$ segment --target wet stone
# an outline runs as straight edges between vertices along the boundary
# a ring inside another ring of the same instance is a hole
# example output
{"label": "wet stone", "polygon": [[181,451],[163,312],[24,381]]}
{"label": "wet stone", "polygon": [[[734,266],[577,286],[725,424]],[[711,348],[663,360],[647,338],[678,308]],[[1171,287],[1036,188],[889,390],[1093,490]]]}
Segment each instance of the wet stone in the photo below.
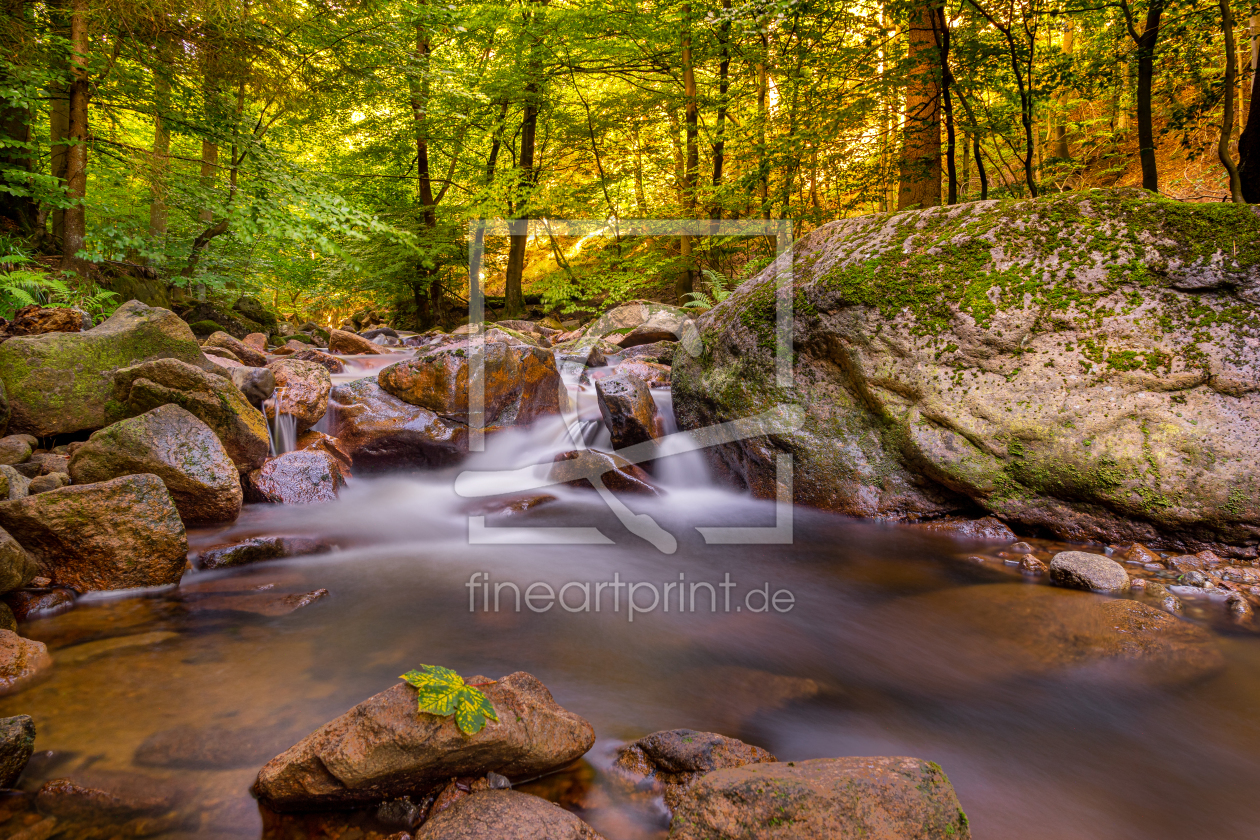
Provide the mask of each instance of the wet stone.
{"label": "wet stone", "polygon": [[1122,592],[1129,588],[1129,578],[1123,567],[1118,563],[1105,556],[1076,551],[1069,551],[1056,554],[1050,564],[1050,576],[1052,581],[1058,585],[1070,588],[1090,590],[1098,592]]}

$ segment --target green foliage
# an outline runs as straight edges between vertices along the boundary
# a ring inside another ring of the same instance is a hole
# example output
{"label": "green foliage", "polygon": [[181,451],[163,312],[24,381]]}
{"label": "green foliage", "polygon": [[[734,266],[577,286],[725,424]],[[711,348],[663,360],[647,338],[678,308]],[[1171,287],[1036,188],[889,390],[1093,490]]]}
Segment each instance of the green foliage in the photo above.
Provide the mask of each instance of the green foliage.
{"label": "green foliage", "polygon": [[98,322],[118,307],[115,292],[97,289],[86,280],[69,281],[51,273],[26,269],[21,266],[35,263],[32,257],[22,253],[10,253],[0,256],[0,317],[11,318],[17,309],[32,305],[80,308]]}
{"label": "green foliage", "polygon": [[719,272],[711,269],[702,269],[702,273],[708,286],[709,292],[697,291],[685,294],[684,297],[691,299],[683,307],[701,310],[709,309],[726,299],[733,290],[733,285],[729,279]]}
{"label": "green foliage", "polygon": [[494,707],[484,693],[477,688],[468,684],[455,672],[441,666],[421,665],[421,671],[412,670],[399,677],[417,689],[418,712],[441,716],[454,715],[457,726],[466,735],[474,735],[485,726],[487,720],[499,721]]}

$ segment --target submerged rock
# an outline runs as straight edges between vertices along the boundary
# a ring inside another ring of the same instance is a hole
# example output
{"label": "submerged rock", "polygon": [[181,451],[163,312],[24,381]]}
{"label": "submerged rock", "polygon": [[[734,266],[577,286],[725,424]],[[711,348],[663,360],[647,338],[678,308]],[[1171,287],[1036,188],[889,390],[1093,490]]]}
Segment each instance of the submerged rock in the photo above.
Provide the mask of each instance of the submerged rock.
{"label": "submerged rock", "polygon": [[53,660],[43,643],[23,638],[11,630],[0,629],[0,696],[16,693],[42,677],[53,666]]}
{"label": "submerged rock", "polygon": [[268,363],[267,368],[273,372],[275,379],[275,396],[265,407],[268,419],[274,419],[277,412],[291,415],[296,419],[298,433],[307,430],[323,417],[327,409],[332,382],[328,369],[314,362],[286,358]]}
{"label": "submerged rock", "polygon": [[0,789],[13,789],[33,754],[36,731],[32,718],[26,714],[0,719]]}
{"label": "submerged rock", "polygon": [[433,411],[407,403],[384,390],[372,379],[367,378],[335,387],[330,396],[331,428],[342,446],[352,457],[356,466],[393,468],[408,467],[439,467],[456,463],[468,450],[468,429],[465,424],[443,418]]}
{"label": "submerged rock", "polygon": [[234,521],[241,510],[243,496],[238,470],[212,429],[188,411],[174,404],[167,404],[135,417],[120,421],[93,434],[87,443],[77,449],[70,463],[70,473],[76,484],[88,484],[134,474],[153,474],[160,478],[169,490],[182,519],[187,523],[203,524]]}
{"label": "submerged rock", "polygon": [[[488,341],[484,346],[484,427],[501,427],[526,425],[543,416],[559,414],[563,387],[552,352],[524,344]],[[469,423],[469,401],[470,351],[467,345],[461,343],[421,351],[415,359],[396,363],[381,370],[377,378],[382,389],[407,403],[431,410],[446,419],[465,424]]]}
{"label": "submerged rock", "polygon": [[947,534],[969,539],[1006,542],[1016,541],[1016,536],[1007,525],[994,517],[984,517],[979,519],[951,518],[941,520],[917,523],[912,523],[911,527],[921,530]]}
{"label": "submerged rock", "polygon": [[202,370],[174,359],[164,359],[120,370],[115,374],[113,409],[110,422],[144,413],[165,404],[174,404],[193,414],[214,431],[238,470],[244,472],[260,467],[270,453],[269,433],[265,417],[229,379]]}
{"label": "submerged rock", "polygon": [[1098,592],[1123,592],[1129,588],[1129,578],[1123,567],[1118,563],[1105,556],[1076,551],[1057,553],[1052,559],[1049,566],[1051,580],[1058,585],[1071,588],[1090,590]]}
{"label": "submerged rock", "polygon": [[605,424],[610,432],[614,449],[619,449],[658,438],[659,411],[648,387],[643,380],[631,373],[621,372],[597,380],[596,387],[598,405]]}
{"label": "submerged rock", "polygon": [[230,728],[221,726],[197,727],[181,727],[159,731],[147,737],[135,751],[133,760],[137,765],[181,769],[231,769],[255,766],[284,747],[285,734],[283,729],[272,726]]}
{"label": "submerged rock", "polygon": [[573,813],[533,795],[509,790],[485,790],[467,795],[427,820],[415,835],[416,840],[541,840],[603,840],[602,836]]}
{"label": "submerged rock", "polygon": [[638,786],[662,784],[665,803],[672,808],[676,808],[683,794],[704,774],[720,769],[777,761],[774,755],[763,749],[716,733],[682,729],[657,732],[633,742],[619,751],[614,766]]}
{"label": "submerged rock", "polygon": [[268,461],[261,468],[250,473],[248,477],[247,497],[250,502],[289,504],[306,504],[335,501],[345,481],[340,462],[328,452],[302,450],[288,452]]}
{"label": "submerged rock", "polygon": [[332,549],[328,543],[318,539],[303,537],[270,536],[250,538],[234,544],[214,547],[200,552],[196,559],[201,568],[210,569],[235,567],[285,557],[324,553]]}
{"label": "submerged rock", "polygon": [[[595,741],[590,723],[557,705],[541,681],[521,671],[481,687],[498,714],[499,721],[489,721],[477,735],[465,736],[452,719],[417,712],[416,690],[403,682],[365,701],[308,736],[262,768],[252,790],[275,810],[332,808],[375,803],[405,795],[432,792],[457,776],[483,776],[491,770],[512,779],[530,778],[558,769],[586,753]],[[468,683],[489,683],[485,677],[472,677]]]}
{"label": "submerged rock", "polygon": [[203,370],[213,365],[203,355],[189,327],[172,312],[131,301],[122,305],[109,319],[91,330],[77,333],[52,333],[38,336],[12,338],[0,345],[0,380],[4,383],[11,405],[10,431],[43,436],[100,428],[107,424],[106,407],[114,393],[113,372],[155,359],[177,359]]}
{"label": "submerged rock", "polygon": [[859,837],[874,840],[967,840],[971,836],[968,820],[944,771],[935,763],[907,757],[855,757],[750,765],[713,772],[699,779],[678,803],[670,829],[669,840],[759,840],[770,837],[794,840]]}
{"label": "submerged rock", "polygon": [[786,255],[697,320],[706,352],[675,358],[674,397],[679,426],[688,431],[795,403],[807,416],[799,426],[780,423],[769,436],[731,443],[709,450],[720,475],[762,497],[774,497],[775,453],[793,454],[795,501],[851,515],[892,518],[937,517],[979,505],[1012,523],[1047,528],[1065,539],[1239,544],[1260,539],[1260,338],[1260,248],[1236,244],[1260,242],[1260,218],[1246,206],[1179,203],[1135,191],[1090,191],[1026,201],[991,201],[842,220],[818,228],[795,245],[793,274],[792,383],[776,385],[774,356],[775,278],[786,266]]}
{"label": "submerged rock", "polygon": [[155,474],[130,475],[98,483],[71,486],[14,501],[0,502],[0,525],[31,553],[54,584],[67,586],[79,592],[162,585],[179,582],[186,562],[187,546],[185,530],[169,490]]}

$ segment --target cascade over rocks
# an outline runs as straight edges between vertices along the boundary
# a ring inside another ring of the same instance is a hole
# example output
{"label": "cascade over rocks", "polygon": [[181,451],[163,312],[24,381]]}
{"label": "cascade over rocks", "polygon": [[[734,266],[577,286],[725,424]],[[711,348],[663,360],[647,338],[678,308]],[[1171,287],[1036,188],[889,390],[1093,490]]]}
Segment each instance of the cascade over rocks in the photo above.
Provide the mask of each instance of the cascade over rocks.
{"label": "cascade over rocks", "polygon": [[188,549],[184,526],[169,491],[158,476],[147,474],[126,476],[94,484],[70,486],[13,501],[0,502],[0,526],[10,533],[33,556],[52,583],[72,588],[79,592],[163,585],[178,582],[184,569]]}
{"label": "cascade over rocks", "polygon": [[[553,354],[548,350],[524,344],[501,341],[487,341],[484,346],[484,425],[488,428],[529,424],[540,417],[559,413],[562,385]],[[399,362],[382,369],[378,375],[378,382],[385,391],[412,405],[431,410],[444,418],[467,424],[469,411],[468,382],[470,373],[469,346],[463,342],[421,351],[415,359]]]}
{"label": "cascade over rocks", "polygon": [[774,384],[775,272],[786,269],[787,254],[698,320],[706,349],[698,358],[679,353],[672,374],[679,427],[690,430],[795,404],[807,413],[804,424],[708,450],[719,475],[764,497],[773,497],[776,452],[793,454],[795,501],[852,515],[899,519],[934,518],[980,506],[1013,523],[1049,529],[1065,539],[1186,545],[1247,544],[1260,537],[1260,316],[1260,216],[1249,206],[1182,203],[1125,190],[1061,195],[1033,201],[992,201],[836,221],[809,234],[795,246],[792,270],[793,381],[786,389]]}
{"label": "cascade over rocks", "polygon": [[140,414],[169,403],[187,410],[212,429],[239,470],[244,472],[260,467],[270,452],[269,434],[265,417],[228,378],[200,370],[174,359],[164,359],[120,370],[114,376],[114,393],[110,414],[111,422]]}
{"label": "cascade over rocks", "polygon": [[329,396],[332,386],[331,376],[327,368],[314,362],[286,358],[269,363],[266,367],[274,373],[276,389],[275,398],[265,407],[268,419],[274,419],[277,411],[291,415],[296,419],[298,433],[307,430],[323,417],[327,409]]}
{"label": "cascade over rocks", "polygon": [[91,330],[12,338],[0,345],[0,379],[4,384],[12,408],[8,431],[44,436],[101,428],[107,424],[107,404],[114,391],[113,374],[120,369],[157,359],[176,359],[202,370],[209,370],[214,364],[206,359],[187,325],[172,312],[133,301],[123,304],[109,319]]}
{"label": "cascade over rocks", "polygon": [[[561,768],[587,752],[594,743],[594,730],[585,720],[559,706],[542,683],[530,674],[517,672],[481,687],[499,716],[474,735],[463,735],[452,717],[417,713],[416,689],[402,682],[363,702],[311,734],[263,767],[253,787],[254,793],[277,811],[348,807],[434,791],[456,776],[482,776],[492,771],[514,780],[529,779]],[[477,684],[491,682],[480,675],[466,681]]]}
{"label": "cascade over rocks", "polygon": [[596,381],[597,401],[604,422],[610,431],[613,447],[617,449],[657,439],[658,435],[658,423],[659,413],[648,386],[640,378],[629,372],[620,372]]}
{"label": "cascade over rocks", "polygon": [[877,840],[970,840],[969,822],[945,773],[935,763],[907,757],[851,757],[755,764],[716,771],[700,778],[684,795],[671,822],[669,840],[760,840],[771,836],[777,840],[818,840],[822,838],[865,838]]}
{"label": "cascade over rocks", "polygon": [[234,521],[239,514],[243,500],[238,470],[212,429],[188,411],[174,404],[166,404],[136,417],[123,420],[94,433],[87,443],[77,449],[70,461],[69,472],[75,483],[82,485],[134,474],[154,474],[165,483],[183,520],[191,525]]}
{"label": "cascade over rocks", "polygon": [[458,462],[468,451],[468,429],[465,424],[443,418],[433,411],[407,403],[384,390],[370,377],[334,387],[331,392],[329,407],[333,419],[332,428],[341,446],[353,459],[355,465],[367,468],[440,467]]}

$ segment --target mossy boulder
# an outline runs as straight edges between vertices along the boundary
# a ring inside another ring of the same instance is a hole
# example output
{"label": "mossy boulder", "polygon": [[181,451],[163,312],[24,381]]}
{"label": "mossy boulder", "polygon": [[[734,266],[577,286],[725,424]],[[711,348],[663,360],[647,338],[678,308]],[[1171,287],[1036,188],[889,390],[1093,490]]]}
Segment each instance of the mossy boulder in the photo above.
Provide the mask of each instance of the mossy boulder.
{"label": "mossy boulder", "polygon": [[212,323],[216,325],[215,329],[197,333],[208,335],[217,330],[224,331],[238,339],[243,339],[248,335],[255,332],[271,333],[274,329],[265,327],[258,322],[233,311],[228,311],[214,303],[206,301],[197,303],[182,314],[183,319],[190,324]]}
{"label": "mossy boulder", "polygon": [[191,330],[196,336],[204,338],[222,330],[219,324],[210,320],[200,320],[189,324]]}
{"label": "mossy boulder", "polygon": [[206,370],[212,363],[204,357],[189,326],[169,310],[149,307],[135,300],[122,305],[109,319],[93,329],[76,333],[58,333],[12,338],[0,345],[0,375],[11,406],[9,432],[45,436],[100,428],[106,425],[106,405],[113,393],[113,375],[119,369],[157,359],[172,358]]}
{"label": "mossy boulder", "polygon": [[[817,229],[795,245],[789,282],[776,292],[776,271],[788,269],[786,255],[698,320],[704,347],[698,357],[678,353],[673,370],[675,407],[681,428],[692,429],[792,406],[767,422],[769,434],[709,450],[720,475],[763,496],[774,495],[776,452],[792,453],[796,501],[853,515],[897,519],[932,518],[980,507],[1011,523],[1046,528],[1065,538],[1137,541],[1187,547],[1256,545],[1260,536],[1260,309],[1260,216],[1249,206],[1179,203],[1136,191],[1092,191],[1024,201],[991,201],[839,221]],[[790,303],[793,316],[788,378],[775,377],[775,323],[777,302]]]}
{"label": "mossy boulder", "polygon": [[260,324],[270,329],[274,329],[278,320],[277,316],[263,305],[257,298],[247,295],[241,295],[233,305],[233,311],[238,313],[241,317]]}
{"label": "mossy boulder", "polygon": [[126,475],[149,473],[158,476],[168,488],[183,521],[190,524],[208,524],[234,521],[239,513],[243,502],[243,493],[238,471],[212,428],[178,405],[166,404],[133,418],[123,420],[97,432],[73,454],[69,464],[69,473],[77,485],[99,482]]}
{"label": "mossy boulder", "polygon": [[6,391],[3,380],[0,378],[0,436],[3,436],[6,432],[10,414],[10,409]]}

